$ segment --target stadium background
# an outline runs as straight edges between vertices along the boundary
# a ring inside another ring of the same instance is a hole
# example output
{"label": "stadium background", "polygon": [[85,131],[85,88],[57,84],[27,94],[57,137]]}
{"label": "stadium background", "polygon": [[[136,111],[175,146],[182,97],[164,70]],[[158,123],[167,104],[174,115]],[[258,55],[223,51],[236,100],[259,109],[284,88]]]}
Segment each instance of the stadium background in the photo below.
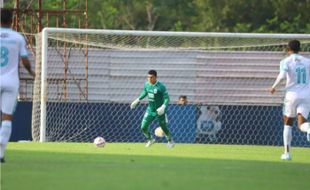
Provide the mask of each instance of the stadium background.
{"label": "stadium background", "polygon": [[[106,1],[99,1],[95,3],[91,3],[86,0],[54,1],[21,1],[4,1],[4,7],[15,7],[15,17],[14,28],[25,34],[29,43],[34,43],[34,34],[41,30],[44,26],[94,28],[105,28],[139,30],[188,31],[229,32],[237,32],[310,33],[309,16],[308,11],[310,6],[309,1],[305,0],[299,1],[293,4],[289,1],[231,1],[227,0],[219,1],[202,1],[198,0],[184,1],[145,1],[143,4],[138,1],[116,1],[112,2]],[[221,107],[222,121],[222,128],[218,135],[226,138],[228,143],[263,144],[267,144],[280,145],[281,138],[276,126],[281,126],[281,108],[277,106],[266,107],[262,106],[254,107],[247,107],[242,114],[248,116],[241,118],[241,113],[228,111],[239,107]],[[31,111],[31,94],[32,82],[31,78],[21,71],[22,80],[21,85],[20,104],[17,109],[17,113],[14,122],[18,122],[24,124],[18,128],[28,130],[22,131],[14,129],[11,140],[15,141],[20,140],[30,140],[31,136],[29,130],[30,124],[29,123]],[[238,143],[236,140],[237,136],[225,134],[233,131],[233,124],[240,119],[245,119],[250,118],[251,113],[258,113],[252,110],[266,109],[271,110],[266,112],[269,118],[274,116],[278,119],[266,122],[265,117],[254,118],[255,122],[248,125],[243,122],[238,123],[237,129],[240,134]],[[192,134],[188,135],[187,139],[180,139],[180,142],[192,142],[195,135],[195,121],[189,120]],[[247,134],[246,130],[252,131],[250,140],[242,141],[243,134]],[[197,119],[198,108],[193,108],[185,108],[195,110],[190,113]],[[301,138],[296,138],[294,143],[299,146]],[[260,134],[272,135],[272,138],[267,139]],[[288,9],[295,9],[299,12],[288,11]],[[299,136],[301,134],[296,130],[295,135]],[[241,11],[245,14],[241,17],[239,15]],[[136,141],[141,141],[139,136]],[[265,127],[259,128],[260,124]],[[133,19],[135,18],[141,18],[141,20]],[[176,3],[178,5],[176,10],[175,8]],[[171,114],[176,113],[172,110]],[[117,11],[114,7],[118,7]],[[172,127],[176,124],[172,123]],[[250,15],[248,11],[251,10]]]}
{"label": "stadium background", "polygon": [[[76,190],[95,189],[147,189],[152,190],[163,189],[180,190],[195,189],[199,190],[214,189],[234,189],[238,190],[259,189],[289,190],[294,189],[309,189],[309,148],[293,147],[294,159],[290,162],[284,162],[280,160],[280,156],[283,151],[283,146],[252,146],[252,144],[264,144],[281,145],[282,137],[281,105],[267,106],[248,106],[241,109],[237,106],[231,106],[225,107],[220,105],[222,126],[217,138],[219,144],[223,136],[232,144],[245,143],[251,146],[223,145],[215,145],[210,142],[206,144],[179,144],[173,149],[167,149],[165,144],[160,143],[156,144],[150,149],[146,149],[142,143],[108,143],[105,148],[97,149],[90,143],[63,143],[59,142],[45,143],[30,142],[26,143],[9,143],[6,159],[7,163],[1,165],[0,176],[0,185],[3,190],[19,189],[28,190],[37,190],[72,189]],[[28,43],[35,43],[34,34],[38,33],[45,26],[84,28],[85,24],[88,28],[169,31],[231,32],[268,33],[299,33],[310,34],[309,14],[310,0],[293,1],[289,0],[173,0],[166,1],[148,0],[114,1],[90,0],[88,10],[84,15],[85,0],[44,0],[44,4],[38,5],[43,0],[4,0],[5,7],[16,8],[14,28],[26,35]],[[13,124],[13,135],[11,140],[31,140],[31,99],[32,91],[27,91],[25,86],[32,85],[32,79],[28,78],[23,78],[19,100]],[[184,123],[190,128],[194,129],[199,105],[189,105],[182,107],[174,104],[169,108],[169,115],[179,112],[192,118]],[[293,144],[299,146],[299,136],[306,143],[304,133],[301,137],[295,126]],[[194,130],[189,135],[176,140],[193,141],[194,135]],[[179,128],[177,122],[171,125],[177,132],[182,130],[184,125]],[[140,106],[135,114],[140,117],[144,106]],[[140,133],[135,133],[134,138],[141,142]],[[250,136],[249,141],[243,141],[243,134]],[[37,12],[39,8],[52,10],[48,12]],[[128,109],[128,105],[119,105],[118,109]],[[264,114],[254,118],[256,110]],[[104,110],[110,105],[102,105]],[[34,55],[34,48],[29,48]],[[238,136],[239,142],[234,141]],[[264,101],[271,101],[265,97]],[[250,134],[244,130],[251,130]],[[21,3],[16,7],[17,1]],[[135,130],[140,130],[137,125]],[[84,22],[86,16],[88,21]]]}

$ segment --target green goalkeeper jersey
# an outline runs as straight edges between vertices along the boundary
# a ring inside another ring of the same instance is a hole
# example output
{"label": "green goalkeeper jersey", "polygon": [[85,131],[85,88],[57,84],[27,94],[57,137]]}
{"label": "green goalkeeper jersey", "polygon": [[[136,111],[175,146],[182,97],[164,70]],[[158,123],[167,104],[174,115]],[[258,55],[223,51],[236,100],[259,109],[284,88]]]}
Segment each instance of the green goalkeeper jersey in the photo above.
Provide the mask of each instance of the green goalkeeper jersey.
{"label": "green goalkeeper jersey", "polygon": [[169,103],[169,96],[167,91],[165,85],[158,81],[156,81],[156,83],[154,85],[148,82],[145,82],[144,89],[139,97],[139,100],[141,100],[148,96],[148,100],[149,104],[147,110],[147,111],[152,112],[156,112],[157,109],[164,104],[166,105],[166,110]]}

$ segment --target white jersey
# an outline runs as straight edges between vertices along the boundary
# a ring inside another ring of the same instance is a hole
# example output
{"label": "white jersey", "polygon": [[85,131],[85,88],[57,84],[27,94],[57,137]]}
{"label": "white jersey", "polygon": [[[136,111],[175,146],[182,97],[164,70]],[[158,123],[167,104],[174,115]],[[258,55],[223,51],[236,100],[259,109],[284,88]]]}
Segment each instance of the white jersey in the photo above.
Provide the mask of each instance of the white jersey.
{"label": "white jersey", "polygon": [[7,28],[0,28],[0,32],[1,58],[1,77],[5,77],[5,75],[10,75],[12,78],[12,74],[18,77],[18,69],[19,61],[20,57],[28,57],[28,53],[26,47],[26,43],[24,37],[17,32],[11,29]]}
{"label": "white jersey", "polygon": [[284,59],[280,62],[280,72],[285,72],[286,74],[286,87],[287,93],[296,93],[301,98],[310,98],[310,59],[304,57],[298,54],[293,54],[288,57]]}
{"label": "white jersey", "polygon": [[0,79],[0,102],[1,112],[9,115],[13,114],[15,106],[18,93],[19,83],[18,69],[19,61],[20,57],[29,57],[26,48],[26,44],[25,40],[22,35],[8,28],[0,28],[0,39],[1,57],[0,74],[1,72]]}

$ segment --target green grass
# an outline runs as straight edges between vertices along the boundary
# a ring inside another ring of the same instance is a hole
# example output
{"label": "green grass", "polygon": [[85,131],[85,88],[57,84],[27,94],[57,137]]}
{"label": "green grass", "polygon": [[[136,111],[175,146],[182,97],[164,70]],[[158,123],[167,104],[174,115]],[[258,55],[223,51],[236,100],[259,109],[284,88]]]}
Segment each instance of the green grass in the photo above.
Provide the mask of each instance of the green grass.
{"label": "green grass", "polygon": [[91,143],[10,143],[6,155],[6,163],[1,165],[1,190],[96,190],[100,189],[107,190],[160,190],[164,189],[181,190],[205,190],[210,189],[215,190],[219,189],[240,190],[270,189],[275,190],[302,189],[309,189],[310,179],[310,148],[293,148],[293,161],[287,162],[279,160],[283,147],[253,146],[219,145],[178,144],[172,149],[167,149],[165,144],[155,144],[149,148],[145,148],[143,143],[109,143],[103,148],[95,148]]}

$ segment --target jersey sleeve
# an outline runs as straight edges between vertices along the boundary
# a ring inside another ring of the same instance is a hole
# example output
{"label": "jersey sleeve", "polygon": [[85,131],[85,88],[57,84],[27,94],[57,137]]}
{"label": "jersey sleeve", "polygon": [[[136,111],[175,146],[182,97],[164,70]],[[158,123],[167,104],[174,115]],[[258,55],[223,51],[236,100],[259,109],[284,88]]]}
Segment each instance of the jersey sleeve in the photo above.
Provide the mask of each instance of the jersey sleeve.
{"label": "jersey sleeve", "polygon": [[284,79],[286,74],[288,71],[288,66],[286,61],[284,60],[283,59],[280,63],[280,70],[279,74],[276,79],[273,85],[272,84],[272,88],[276,88],[277,85]]}
{"label": "jersey sleeve", "polygon": [[26,46],[26,42],[23,36],[20,36],[20,52],[19,50],[20,55],[18,56],[23,57],[28,57],[28,52]]}
{"label": "jersey sleeve", "polygon": [[147,95],[147,87],[145,83],[144,88],[139,97],[139,101],[140,100],[144,99]]}
{"label": "jersey sleeve", "polygon": [[162,91],[164,100],[164,104],[167,106],[168,106],[170,99],[170,98],[165,86],[163,84],[161,90],[162,88]]}
{"label": "jersey sleeve", "polygon": [[288,66],[286,61],[284,60],[280,62],[280,73],[283,72],[287,72],[288,70]]}

